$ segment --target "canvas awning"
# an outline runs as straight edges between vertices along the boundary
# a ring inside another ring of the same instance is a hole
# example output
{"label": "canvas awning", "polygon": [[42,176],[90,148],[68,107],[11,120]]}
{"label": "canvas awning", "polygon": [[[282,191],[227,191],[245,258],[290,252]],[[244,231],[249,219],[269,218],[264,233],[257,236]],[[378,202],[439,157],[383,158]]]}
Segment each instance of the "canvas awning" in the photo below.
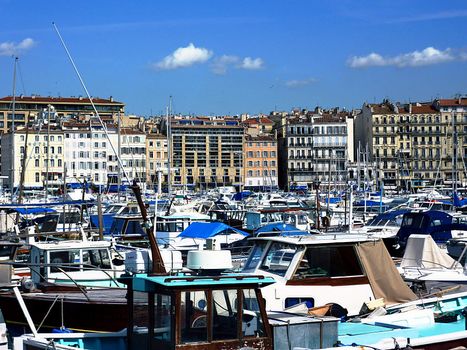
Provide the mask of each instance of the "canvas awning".
{"label": "canvas awning", "polygon": [[361,243],[357,247],[357,252],[360,258],[370,283],[375,299],[384,298],[387,305],[396,304],[415,300],[417,297],[410,289],[403,280],[395,266],[383,242],[380,240],[378,241]]}

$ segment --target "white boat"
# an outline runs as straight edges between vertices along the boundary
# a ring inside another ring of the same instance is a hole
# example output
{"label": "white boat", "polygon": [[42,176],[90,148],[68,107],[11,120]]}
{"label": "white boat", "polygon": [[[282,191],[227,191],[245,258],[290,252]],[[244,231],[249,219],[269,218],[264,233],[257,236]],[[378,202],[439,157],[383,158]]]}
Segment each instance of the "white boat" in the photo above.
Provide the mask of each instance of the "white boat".
{"label": "white boat", "polygon": [[309,308],[330,303],[338,304],[348,310],[348,314],[353,315],[358,314],[363,303],[378,298],[384,298],[387,304],[396,303],[415,299],[416,297],[402,280],[382,241],[367,238],[367,236],[344,234],[292,237],[260,237],[252,239],[254,246],[242,271],[254,274],[259,274],[274,278],[276,282],[274,286],[264,288],[263,292],[268,310],[283,310],[304,302]]}
{"label": "white boat", "polygon": [[407,281],[413,284],[425,284],[428,282],[440,282],[458,284],[467,284],[467,277],[463,266],[457,261],[452,258],[436,244],[431,236],[425,235],[412,234],[409,238],[407,244],[399,269],[403,278]]}

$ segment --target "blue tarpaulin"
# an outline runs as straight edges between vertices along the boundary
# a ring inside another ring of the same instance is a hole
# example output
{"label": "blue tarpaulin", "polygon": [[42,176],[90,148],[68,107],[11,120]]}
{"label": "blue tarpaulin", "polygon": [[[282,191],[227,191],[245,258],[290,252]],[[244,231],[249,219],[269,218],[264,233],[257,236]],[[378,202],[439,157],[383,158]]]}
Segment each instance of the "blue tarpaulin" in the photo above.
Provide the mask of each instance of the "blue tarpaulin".
{"label": "blue tarpaulin", "polygon": [[309,233],[299,229],[292,225],[284,223],[272,223],[264,226],[255,231],[255,235],[276,232],[280,235],[283,236],[308,235]]}
{"label": "blue tarpaulin", "polygon": [[205,239],[213,237],[220,234],[238,233],[248,237],[248,233],[238,229],[236,229],[223,223],[217,222],[208,223],[204,222],[193,222],[177,237],[186,238],[200,238]]}
{"label": "blue tarpaulin", "polygon": [[20,214],[25,215],[30,214],[34,214],[51,213],[56,212],[56,210],[49,208],[16,208],[12,210]]}
{"label": "blue tarpaulin", "polygon": [[25,209],[33,208],[52,207],[68,205],[74,205],[78,206],[85,205],[94,205],[96,201],[92,200],[71,200],[67,201],[54,202],[42,203],[34,203],[20,204],[16,203],[6,204],[0,204],[0,210],[3,209],[10,209],[27,208]]}

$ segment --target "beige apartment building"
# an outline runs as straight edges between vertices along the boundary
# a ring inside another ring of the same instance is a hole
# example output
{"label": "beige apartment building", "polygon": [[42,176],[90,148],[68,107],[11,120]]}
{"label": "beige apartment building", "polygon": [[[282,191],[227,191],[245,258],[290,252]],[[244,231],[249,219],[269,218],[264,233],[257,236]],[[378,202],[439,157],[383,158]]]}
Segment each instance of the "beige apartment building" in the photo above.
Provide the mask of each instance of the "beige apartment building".
{"label": "beige apartment building", "polygon": [[60,187],[63,183],[64,177],[64,134],[62,130],[54,128],[50,130],[37,130],[31,129],[27,130],[24,128],[16,131],[15,134],[9,133],[2,136],[2,176],[8,176],[8,180],[4,184],[11,188],[16,188],[20,185],[21,173],[24,165],[24,187],[27,189],[39,189],[47,186],[51,189]]}
{"label": "beige apartment building", "polygon": [[386,186],[405,189],[431,184],[448,184],[452,181],[453,157],[456,151],[458,169],[464,170],[458,172],[458,181],[464,183],[465,177],[464,159],[467,154],[467,99],[462,97],[457,99],[444,99],[423,103],[394,104],[386,100],[379,104],[364,104],[361,113],[355,118],[355,144],[364,147],[368,145],[372,162],[376,162],[380,177]]}
{"label": "beige apartment building", "polygon": [[146,139],[147,171],[147,184],[151,187],[157,188],[159,186],[167,186],[168,176],[168,169],[167,138],[165,135],[155,133],[151,133],[146,135]]}

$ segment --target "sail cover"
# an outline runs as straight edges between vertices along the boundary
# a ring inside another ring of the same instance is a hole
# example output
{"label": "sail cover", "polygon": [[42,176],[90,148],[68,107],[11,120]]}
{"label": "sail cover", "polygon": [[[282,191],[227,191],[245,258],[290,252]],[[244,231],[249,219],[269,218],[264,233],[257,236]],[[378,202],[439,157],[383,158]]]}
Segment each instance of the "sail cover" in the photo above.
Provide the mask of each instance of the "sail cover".
{"label": "sail cover", "polygon": [[362,243],[357,246],[357,252],[360,258],[370,283],[374,295],[376,299],[383,297],[387,305],[396,304],[411,301],[417,299],[417,297],[404,282],[396,268],[383,242],[380,240],[378,241],[366,242]]}
{"label": "sail cover", "polygon": [[409,237],[401,264],[401,267],[436,268],[462,268],[461,264],[450,257],[446,252],[442,251],[430,235],[411,234]]}

